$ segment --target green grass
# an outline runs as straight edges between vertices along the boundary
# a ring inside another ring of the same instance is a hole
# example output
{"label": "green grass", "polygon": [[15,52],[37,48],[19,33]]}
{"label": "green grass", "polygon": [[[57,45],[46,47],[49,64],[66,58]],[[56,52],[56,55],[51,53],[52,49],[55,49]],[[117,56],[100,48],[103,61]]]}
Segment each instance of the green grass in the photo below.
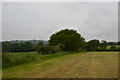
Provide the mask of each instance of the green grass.
{"label": "green grass", "polygon": [[[106,49],[110,49],[111,47],[109,44],[106,48]],[[120,45],[114,45],[118,48],[120,48]]]}
{"label": "green grass", "polygon": [[[17,76],[16,77],[19,75],[14,72],[16,71],[20,71],[22,76],[22,72],[32,72],[33,70],[33,72],[38,69],[38,71],[40,67],[40,70],[44,72],[44,71],[53,65],[57,65],[55,64],[59,62],[56,61],[63,62],[68,59],[74,57],[74,56],[80,54],[78,55],[82,54],[81,55],[85,53],[85,52],[78,51],[74,51],[68,52],[70,51],[63,51],[65,52],[60,52],[56,54],[52,54],[44,55],[37,54],[37,52],[30,52],[29,55],[34,55],[34,54],[39,58],[35,61],[27,63],[23,64],[25,63],[17,65],[11,67],[11,66],[8,67],[3,69],[3,72],[4,78],[7,73],[8,73],[12,74],[9,76],[8,74],[7,77],[12,77],[15,76],[13,77]],[[28,53],[25,52],[22,54],[18,52],[19,53],[6,53],[8,54],[16,56],[15,55],[17,56],[18,55],[24,55]],[[12,75],[13,74],[15,75]]]}
{"label": "green grass", "polygon": [[[70,54],[79,52],[81,51],[63,51],[65,52],[61,52],[54,54],[41,55],[36,52],[18,52],[8,53],[4,53],[5,55],[3,58],[3,69],[6,68],[8,68],[20,65],[33,62],[37,62],[35,63],[39,62],[39,63],[47,60],[59,57],[61,57],[61,56]],[[49,65],[51,64],[47,64],[45,65]]]}
{"label": "green grass", "polygon": [[[40,55],[37,57],[43,56],[49,56],[49,58],[47,57],[43,60],[39,59],[40,60],[35,61],[25,64],[17,66],[16,66],[9,68],[3,69],[3,78],[50,78],[48,77],[57,78],[68,78],[72,77],[76,78],[80,78],[79,76],[83,77],[83,74],[85,78],[89,78],[89,77],[94,75],[92,74],[91,76],[91,72],[94,71],[95,75],[94,73],[95,78],[100,78],[113,77],[113,78],[117,76],[117,62],[118,64],[117,60],[118,52],[100,52],[92,51],[90,52],[61,52],[57,54],[44,55]],[[31,52],[32,54],[37,53],[35,52]],[[12,52],[11,56],[13,54]],[[17,54],[16,52],[15,54]],[[110,76],[109,74],[110,72]]]}

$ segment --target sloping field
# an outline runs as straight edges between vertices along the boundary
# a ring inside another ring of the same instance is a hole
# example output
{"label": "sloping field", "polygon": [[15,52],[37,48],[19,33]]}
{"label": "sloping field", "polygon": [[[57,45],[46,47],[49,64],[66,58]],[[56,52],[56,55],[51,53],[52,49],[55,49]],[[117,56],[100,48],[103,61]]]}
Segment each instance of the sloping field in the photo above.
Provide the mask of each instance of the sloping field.
{"label": "sloping field", "polygon": [[6,69],[3,70],[3,77],[6,78],[117,78],[118,76],[118,52],[85,52],[81,53],[78,53],[66,55],[49,60],[45,61],[41,63],[37,62],[26,64],[12,68]]}

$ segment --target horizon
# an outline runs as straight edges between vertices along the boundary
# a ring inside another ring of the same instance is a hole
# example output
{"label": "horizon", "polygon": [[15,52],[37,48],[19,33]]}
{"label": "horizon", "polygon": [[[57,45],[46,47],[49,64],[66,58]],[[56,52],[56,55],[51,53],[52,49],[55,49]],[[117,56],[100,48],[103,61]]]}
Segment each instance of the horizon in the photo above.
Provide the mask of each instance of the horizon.
{"label": "horizon", "polygon": [[[9,41],[31,41],[36,40],[40,40],[43,41],[41,40],[45,41],[49,41],[49,40],[37,39],[14,39],[12,40],[2,40],[2,42]],[[120,42],[119,40],[117,41],[109,41],[105,40],[105,41],[110,42]],[[93,40],[95,39],[92,39],[88,40],[84,40],[87,42],[91,40]],[[101,42],[103,40],[96,39],[99,40]],[[1,41],[0,40],[0,42],[1,42]]]}

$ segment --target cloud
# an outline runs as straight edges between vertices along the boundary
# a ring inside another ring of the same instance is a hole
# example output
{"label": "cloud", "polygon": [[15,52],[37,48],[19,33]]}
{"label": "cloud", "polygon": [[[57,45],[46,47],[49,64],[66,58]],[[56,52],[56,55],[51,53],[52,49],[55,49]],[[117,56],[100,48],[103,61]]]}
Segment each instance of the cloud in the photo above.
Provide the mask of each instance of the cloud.
{"label": "cloud", "polygon": [[71,28],[75,29],[83,36],[88,40],[96,38],[101,40],[104,39],[110,41],[117,41],[118,39],[118,26],[117,19],[118,21],[117,3],[92,3],[72,2],[44,2],[46,3],[42,2],[36,3],[37,2],[28,3],[30,2],[24,3],[26,2],[18,2],[16,3],[3,3],[3,40],[20,39],[41,39],[48,40],[51,34],[55,33],[55,32],[64,28]]}

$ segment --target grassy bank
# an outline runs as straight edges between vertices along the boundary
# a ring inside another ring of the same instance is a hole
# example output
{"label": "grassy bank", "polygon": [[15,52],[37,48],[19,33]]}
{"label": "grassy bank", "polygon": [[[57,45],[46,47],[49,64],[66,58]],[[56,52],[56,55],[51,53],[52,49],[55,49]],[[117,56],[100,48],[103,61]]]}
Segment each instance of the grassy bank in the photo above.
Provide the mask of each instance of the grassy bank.
{"label": "grassy bank", "polygon": [[3,63],[2,61],[3,65],[3,69],[6,68],[8,68],[16,66],[23,64],[29,63],[37,61],[42,62],[46,60],[47,60],[59,57],[70,54],[79,52],[81,51],[63,51],[65,52],[61,52],[54,54],[41,55],[36,52],[21,52],[7,53],[2,53],[4,54],[3,59]]}

